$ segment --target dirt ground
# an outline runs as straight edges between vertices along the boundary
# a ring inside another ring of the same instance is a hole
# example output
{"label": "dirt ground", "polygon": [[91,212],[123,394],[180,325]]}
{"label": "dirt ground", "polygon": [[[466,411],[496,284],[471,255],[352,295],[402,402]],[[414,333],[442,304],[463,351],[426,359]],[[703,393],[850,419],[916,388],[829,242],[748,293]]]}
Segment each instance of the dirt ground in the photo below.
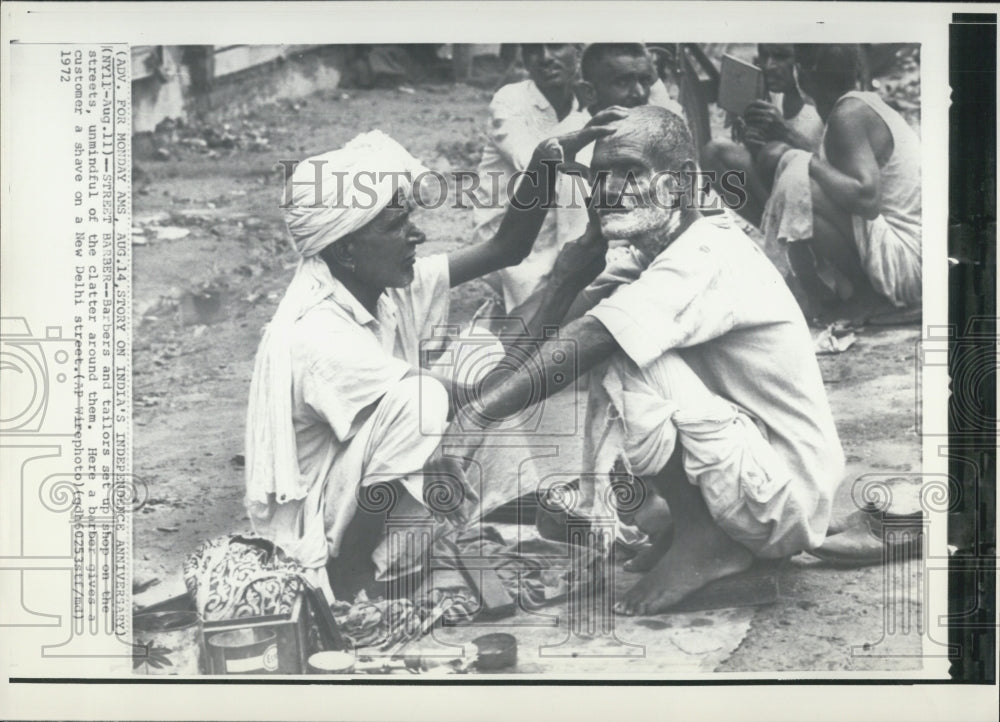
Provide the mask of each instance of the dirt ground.
{"label": "dirt ground", "polygon": [[[238,135],[246,129],[269,140],[206,153],[201,144],[180,142],[194,131],[182,128],[156,142],[170,151],[168,159],[139,158],[134,199],[134,472],[147,485],[148,497],[134,518],[135,582],[156,582],[136,599],[145,604],[181,591],[180,564],[201,540],[245,528],[242,465],[244,417],[254,355],[262,326],[269,320],[295,267],[279,207],[282,177],[275,164],[282,159],[299,160],[334,147],[376,125],[439,170],[474,169],[490,92],[465,85],[425,85],[406,90],[332,90],[316,93],[305,101],[270,103],[240,115],[215,114],[207,122]],[[749,630],[733,653],[715,667],[722,672],[909,669],[919,664],[920,635],[915,628],[885,636],[885,622],[901,603],[919,619],[919,575],[908,568],[840,570],[801,554],[780,572],[781,602],[755,611]],[[837,505],[840,512],[851,511],[851,481],[864,472],[905,475],[920,470],[920,452],[915,427],[915,351],[920,329],[914,327],[860,331],[855,346],[842,355],[819,358],[850,468]],[[429,237],[422,254],[448,251],[468,242],[472,233],[471,210],[445,208],[421,214],[416,220]],[[485,286],[476,281],[452,293],[452,316],[465,321],[484,297]],[[886,580],[903,575],[910,591],[902,598],[886,601]],[[910,495],[893,510],[910,512],[916,503]]]}

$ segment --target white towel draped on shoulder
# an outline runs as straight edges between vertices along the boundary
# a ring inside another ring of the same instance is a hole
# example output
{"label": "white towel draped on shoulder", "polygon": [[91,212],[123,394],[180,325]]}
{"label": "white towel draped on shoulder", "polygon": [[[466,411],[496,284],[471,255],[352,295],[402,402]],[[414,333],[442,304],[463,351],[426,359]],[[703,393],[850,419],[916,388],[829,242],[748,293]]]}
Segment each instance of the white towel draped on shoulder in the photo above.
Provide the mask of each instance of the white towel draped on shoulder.
{"label": "white towel draped on shoulder", "polygon": [[377,130],[359,135],[342,148],[300,162],[289,181],[286,221],[293,243],[301,259],[291,283],[265,331],[257,353],[249,398],[246,433],[246,502],[252,511],[275,501],[279,503],[304,498],[308,491],[299,469],[292,415],[292,380],[290,346],[294,323],[331,293],[333,282],[329,269],[317,254],[330,244],[367,225],[390,203],[398,191],[411,194],[413,178],[426,170],[409,152],[387,135]]}

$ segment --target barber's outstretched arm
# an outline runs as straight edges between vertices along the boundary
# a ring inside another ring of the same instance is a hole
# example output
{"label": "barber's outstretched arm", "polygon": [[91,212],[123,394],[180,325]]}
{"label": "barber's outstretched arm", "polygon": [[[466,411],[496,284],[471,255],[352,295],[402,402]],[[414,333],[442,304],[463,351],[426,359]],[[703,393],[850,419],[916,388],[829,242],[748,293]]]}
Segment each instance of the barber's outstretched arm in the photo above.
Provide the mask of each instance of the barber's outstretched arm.
{"label": "barber's outstretched arm", "polygon": [[511,328],[500,337],[506,353],[486,379],[486,389],[497,385],[503,380],[523,370],[527,364],[536,369],[538,364],[530,364],[527,360],[539,352],[539,346],[548,336],[546,330],[560,325],[582,290],[596,278],[604,268],[608,245],[601,232],[599,220],[591,208],[591,220],[583,236],[565,245],[561,250],[553,268],[539,291],[534,312],[529,316],[522,317],[522,329]]}
{"label": "barber's outstretched arm", "polygon": [[[538,350],[544,369],[540,399],[545,399],[572,384],[581,376],[597,365],[611,357],[621,347],[604,325],[593,316],[583,316],[561,330],[558,338],[545,341]],[[524,364],[497,382],[490,385],[491,375],[473,407],[462,410],[466,418],[475,420],[485,428],[491,421],[508,417],[523,411],[525,399],[534,397],[538,392],[537,370],[533,364]],[[544,368],[545,360],[552,358],[556,351],[575,353],[574,362],[559,365],[561,373],[557,374],[550,368]]]}
{"label": "barber's outstretched arm", "polygon": [[544,221],[549,206],[555,195],[556,170],[561,164],[572,165],[577,152],[590,143],[615,131],[606,125],[625,116],[619,108],[610,108],[594,116],[584,128],[569,134],[544,141],[536,148],[531,161],[508,206],[497,232],[493,238],[448,254],[450,281],[452,287],[508,266],[517,265],[528,256]]}

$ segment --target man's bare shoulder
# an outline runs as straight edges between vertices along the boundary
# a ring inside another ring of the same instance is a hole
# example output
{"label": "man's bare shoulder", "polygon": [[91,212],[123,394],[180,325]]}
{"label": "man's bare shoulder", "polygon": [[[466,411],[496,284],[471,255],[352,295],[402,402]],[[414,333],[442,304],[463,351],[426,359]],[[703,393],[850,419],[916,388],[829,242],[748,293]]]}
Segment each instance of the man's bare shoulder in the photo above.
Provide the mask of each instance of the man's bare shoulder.
{"label": "man's bare shoulder", "polygon": [[892,135],[886,123],[876,110],[863,100],[855,97],[847,97],[840,100],[833,109],[827,124],[827,135],[834,143],[857,142],[863,139],[867,139],[875,153],[879,163],[884,163],[892,151]]}
{"label": "man's bare shoulder", "polygon": [[878,119],[877,114],[862,100],[852,97],[846,97],[837,102],[831,113],[827,123],[827,133],[852,134],[865,129],[868,123],[873,119]]}

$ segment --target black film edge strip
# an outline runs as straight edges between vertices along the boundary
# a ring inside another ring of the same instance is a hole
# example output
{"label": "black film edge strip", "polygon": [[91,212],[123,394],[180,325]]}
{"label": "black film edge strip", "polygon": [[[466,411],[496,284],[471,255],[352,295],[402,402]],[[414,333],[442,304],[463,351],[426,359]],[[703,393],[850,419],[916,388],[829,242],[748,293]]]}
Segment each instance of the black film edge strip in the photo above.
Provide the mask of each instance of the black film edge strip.
{"label": "black film edge strip", "polygon": [[949,507],[948,542],[952,548],[948,566],[949,592],[949,643],[954,646],[950,673],[955,682],[996,684],[996,342],[996,94],[997,14],[954,13],[949,30],[952,103],[950,110],[949,165],[949,324],[953,330],[949,343],[949,371],[953,382],[949,408],[949,472],[960,487]]}

